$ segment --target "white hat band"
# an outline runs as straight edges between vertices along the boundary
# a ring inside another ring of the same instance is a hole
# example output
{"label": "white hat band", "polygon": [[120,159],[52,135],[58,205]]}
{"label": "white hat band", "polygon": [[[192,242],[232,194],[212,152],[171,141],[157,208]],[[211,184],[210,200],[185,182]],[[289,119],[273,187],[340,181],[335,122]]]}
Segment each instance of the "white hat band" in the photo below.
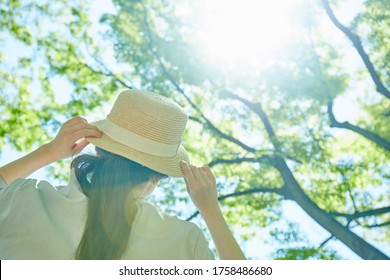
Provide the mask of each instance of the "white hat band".
{"label": "white hat band", "polygon": [[165,157],[171,157],[175,156],[179,147],[180,143],[176,144],[166,144],[155,141],[144,137],[121,127],[112,122],[107,118],[106,118],[103,125],[101,129],[105,134],[114,140],[124,145],[135,149],[141,152],[156,156]]}

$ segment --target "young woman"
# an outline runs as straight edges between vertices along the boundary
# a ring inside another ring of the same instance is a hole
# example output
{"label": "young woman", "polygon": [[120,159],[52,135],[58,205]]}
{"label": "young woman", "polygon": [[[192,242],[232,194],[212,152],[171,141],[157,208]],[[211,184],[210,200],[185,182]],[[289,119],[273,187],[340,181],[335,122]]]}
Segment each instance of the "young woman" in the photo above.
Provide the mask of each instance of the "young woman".
{"label": "young woman", "polygon": [[[120,93],[109,115],[104,120],[89,124],[82,117],[75,117],[64,123],[54,139],[31,153],[0,168],[0,259],[214,259],[201,230],[194,224],[163,213],[154,206],[146,202],[145,198],[153,191],[160,179],[168,177],[184,177],[189,195],[206,223],[221,259],[246,259],[226,224],[218,203],[215,178],[209,167],[197,167],[188,164],[188,155],[180,143],[187,121],[187,116],[182,108],[171,100],[154,93],[138,90],[125,90]],[[59,160],[70,157],[82,151],[90,143],[95,145],[96,155],[81,155],[72,160],[70,179],[68,186],[53,187],[49,182],[25,178],[38,169]]]}

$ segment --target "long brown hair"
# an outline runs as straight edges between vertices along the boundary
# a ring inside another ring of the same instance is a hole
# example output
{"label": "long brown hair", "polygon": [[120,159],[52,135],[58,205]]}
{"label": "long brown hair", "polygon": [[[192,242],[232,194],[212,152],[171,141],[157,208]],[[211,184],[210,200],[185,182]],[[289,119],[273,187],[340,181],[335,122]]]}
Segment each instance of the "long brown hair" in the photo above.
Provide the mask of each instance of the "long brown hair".
{"label": "long brown hair", "polygon": [[121,156],[96,147],[97,156],[91,155],[80,155],[72,161],[71,167],[75,169],[75,174],[77,179],[81,186],[82,190],[88,198],[88,209],[87,218],[83,235],[76,252],[76,259],[120,259],[127,248],[132,225],[137,209],[130,191],[132,188],[137,187],[153,178],[160,179],[168,176],[157,172]]}

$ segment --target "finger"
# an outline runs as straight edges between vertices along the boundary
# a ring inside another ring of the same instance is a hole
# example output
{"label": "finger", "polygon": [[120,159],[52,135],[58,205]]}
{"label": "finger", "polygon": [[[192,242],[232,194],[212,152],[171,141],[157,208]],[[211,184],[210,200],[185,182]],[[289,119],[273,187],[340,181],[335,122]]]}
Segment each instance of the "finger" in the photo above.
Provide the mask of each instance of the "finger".
{"label": "finger", "polygon": [[[201,175],[198,167],[191,165],[190,166],[191,170],[193,175],[194,175],[194,178],[196,182],[202,182],[203,180],[203,179]],[[199,184],[195,184],[196,187]]]}
{"label": "finger", "polygon": [[77,130],[88,127],[87,126],[87,124],[83,121],[78,119],[78,120],[73,121],[68,123],[64,123],[61,128],[59,133],[66,134],[70,134]]}
{"label": "finger", "polygon": [[86,123],[86,128],[95,129],[96,130],[102,135],[105,133],[97,127],[97,126]]}
{"label": "finger", "polygon": [[72,125],[76,123],[79,123],[80,121],[87,122],[86,119],[83,118],[79,116],[76,116],[66,121],[63,125]]}
{"label": "finger", "polygon": [[73,154],[73,155],[77,154],[83,150],[89,143],[89,142],[86,138],[82,139],[76,142],[72,148]]}
{"label": "finger", "polygon": [[210,180],[211,180],[213,184],[216,184],[216,179],[210,167],[209,166],[205,166],[205,171]]}
{"label": "finger", "polygon": [[189,166],[185,161],[181,161],[180,165],[185,177],[186,182],[187,184],[191,184],[195,182],[194,175],[193,177],[192,171]]}
{"label": "finger", "polygon": [[102,133],[96,128],[89,128],[85,129],[79,130],[71,135],[71,137],[72,141],[76,141],[83,138],[88,137],[93,137],[100,138],[102,137]]}
{"label": "finger", "polygon": [[203,166],[201,169],[201,174],[203,178],[203,180],[209,184],[209,185],[213,183],[212,177],[211,179],[208,173],[208,168],[207,166]]}
{"label": "finger", "polygon": [[87,123],[83,120],[80,120],[73,122],[65,127],[66,131],[70,131],[71,134],[74,131],[83,129],[88,128],[96,128],[97,130],[96,126],[91,125]]}
{"label": "finger", "polygon": [[95,129],[99,131],[100,131],[96,126],[89,124],[83,121],[77,121],[79,122],[74,122],[73,124],[68,126],[66,129],[66,131],[71,133],[78,130],[87,129]]}

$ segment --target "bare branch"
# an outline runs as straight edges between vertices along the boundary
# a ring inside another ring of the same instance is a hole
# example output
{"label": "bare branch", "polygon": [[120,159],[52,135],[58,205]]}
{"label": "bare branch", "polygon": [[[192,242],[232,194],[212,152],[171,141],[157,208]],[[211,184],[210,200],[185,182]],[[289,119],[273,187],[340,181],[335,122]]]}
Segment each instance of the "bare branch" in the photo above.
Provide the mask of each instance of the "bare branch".
{"label": "bare branch", "polygon": [[351,130],[372,141],[381,147],[389,151],[390,151],[390,142],[389,142],[383,138],[371,132],[354,125],[348,122],[345,122],[341,123],[337,121],[334,115],[333,110],[333,103],[331,100],[328,104],[328,114],[331,122],[330,126],[333,127],[341,128]]}
{"label": "bare branch", "polygon": [[333,12],[328,1],[326,0],[321,0],[326,12],[333,24],[347,36],[354,46],[362,59],[371,76],[372,79],[376,86],[376,91],[382,94],[390,99],[390,93],[389,91],[382,82],[371,61],[369,57],[365,51],[363,47],[359,37],[355,34],[348,28],[340,23],[340,22],[336,17]]}

